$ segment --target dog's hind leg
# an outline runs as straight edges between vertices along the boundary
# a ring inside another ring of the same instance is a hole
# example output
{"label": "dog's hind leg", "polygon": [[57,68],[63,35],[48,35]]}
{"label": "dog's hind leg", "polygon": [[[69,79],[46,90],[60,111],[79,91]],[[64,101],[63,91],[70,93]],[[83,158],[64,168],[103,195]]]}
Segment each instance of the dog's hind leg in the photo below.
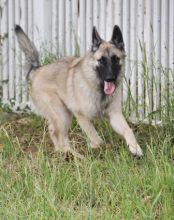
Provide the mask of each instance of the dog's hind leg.
{"label": "dog's hind leg", "polygon": [[[61,127],[61,130],[57,123],[58,122],[54,117],[54,122],[51,116],[48,120],[48,127],[49,133],[55,147],[55,151],[59,151],[66,152],[70,150],[68,135],[66,131],[65,132],[64,127]],[[60,123],[60,120],[59,121]]]}
{"label": "dog's hind leg", "polygon": [[75,115],[78,122],[83,131],[85,132],[89,139],[91,143],[91,147],[93,148],[97,148],[101,146],[100,145],[104,142],[103,141],[98,134],[93,125],[91,121],[86,117],[80,114],[77,114]]}
{"label": "dog's hind leg", "polygon": [[79,154],[72,149],[71,150],[68,135],[68,131],[70,127],[72,118],[72,114],[71,113],[66,107],[56,94],[54,93],[49,94],[45,92],[44,94],[43,91],[41,95],[37,94],[33,99],[34,102],[40,113],[47,119],[48,123],[48,127],[50,135],[51,138],[55,147],[55,151],[60,151],[66,153],[70,152],[71,153],[75,156],[80,158],[84,157],[83,156]]}
{"label": "dog's hind leg", "polygon": [[[53,142],[55,147],[55,151],[60,151],[66,153],[70,152],[71,153],[76,157],[82,159],[83,159],[83,156],[75,151],[76,150],[71,149],[70,146],[68,135],[68,127],[64,126],[60,128],[61,127],[57,126],[56,119],[54,122],[50,120],[48,121],[48,125],[50,136]],[[67,120],[69,116],[67,114]],[[59,121],[60,123],[60,120]]]}

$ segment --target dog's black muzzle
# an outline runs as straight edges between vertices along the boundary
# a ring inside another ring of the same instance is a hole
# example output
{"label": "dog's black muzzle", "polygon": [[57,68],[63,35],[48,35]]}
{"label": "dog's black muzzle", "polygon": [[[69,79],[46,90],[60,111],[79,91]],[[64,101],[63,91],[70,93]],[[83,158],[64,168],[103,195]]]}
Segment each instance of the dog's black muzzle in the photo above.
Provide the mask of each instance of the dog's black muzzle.
{"label": "dog's black muzzle", "polygon": [[115,83],[116,81],[116,77],[114,77],[114,76],[110,74],[111,75],[108,74],[104,79],[104,81],[108,82],[112,82]]}

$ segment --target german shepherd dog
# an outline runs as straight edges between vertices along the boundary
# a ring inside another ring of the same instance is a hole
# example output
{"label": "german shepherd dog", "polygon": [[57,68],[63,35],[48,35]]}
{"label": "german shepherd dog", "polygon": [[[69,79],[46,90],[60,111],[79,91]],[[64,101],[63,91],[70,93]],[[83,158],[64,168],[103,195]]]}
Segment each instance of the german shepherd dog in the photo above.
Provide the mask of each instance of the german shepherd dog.
{"label": "german shepherd dog", "polygon": [[92,46],[90,51],[83,57],[65,57],[61,58],[56,62],[48,65],[40,66],[38,52],[33,44],[24,32],[20,26],[16,25],[15,30],[20,47],[24,53],[30,67],[31,77],[31,96],[34,103],[41,115],[47,119],[49,132],[56,151],[69,152],[80,158],[84,157],[73,149],[72,149],[69,142],[68,133],[72,119],[72,115],[76,116],[77,121],[82,129],[86,134],[90,141],[92,148],[99,148],[102,144],[102,140],[95,129],[91,121],[98,116],[105,115],[109,117],[112,128],[119,134],[125,138],[129,149],[133,155],[142,156],[143,154],[142,150],[138,144],[132,131],[128,125],[122,113],[121,106],[121,91],[124,72],[125,55],[124,44],[121,29],[116,25],[114,26],[111,40],[107,42],[100,37],[95,27],[93,27],[92,36]]}

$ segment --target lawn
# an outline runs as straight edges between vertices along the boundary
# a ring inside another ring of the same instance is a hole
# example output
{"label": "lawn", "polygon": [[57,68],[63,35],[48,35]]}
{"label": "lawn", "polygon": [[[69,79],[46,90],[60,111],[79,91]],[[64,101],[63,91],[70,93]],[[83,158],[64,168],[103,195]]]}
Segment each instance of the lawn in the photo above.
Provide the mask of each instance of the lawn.
{"label": "lawn", "polygon": [[144,157],[140,159],[134,158],[128,151],[124,140],[113,132],[106,120],[96,122],[96,127],[105,142],[111,144],[99,150],[91,150],[88,146],[88,141],[74,119],[70,132],[71,145],[85,155],[85,159],[81,160],[69,158],[60,153],[54,153],[52,145],[47,131],[47,127],[45,121],[36,115],[6,113],[1,110],[0,113],[0,200],[0,219],[30,219],[34,220],[43,219],[71,219],[75,220],[90,219],[108,220],[117,219],[133,220],[140,219],[162,219],[167,220],[174,219],[174,124],[170,121],[163,126],[155,126],[139,124],[136,125],[130,124],[140,144],[144,151]]}

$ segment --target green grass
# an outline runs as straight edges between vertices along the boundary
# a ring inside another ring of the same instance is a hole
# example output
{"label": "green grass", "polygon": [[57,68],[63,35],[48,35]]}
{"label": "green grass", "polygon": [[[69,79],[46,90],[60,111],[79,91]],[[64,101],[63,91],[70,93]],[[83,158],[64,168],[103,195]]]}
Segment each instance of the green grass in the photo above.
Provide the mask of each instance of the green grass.
{"label": "green grass", "polygon": [[97,122],[96,127],[106,143],[110,143],[111,147],[93,151],[88,149],[85,137],[74,119],[70,134],[72,146],[76,145],[76,148],[85,155],[85,159],[81,161],[76,159],[67,161],[62,153],[53,153],[52,144],[49,137],[46,124],[44,120],[34,115],[14,115],[11,113],[9,118],[6,114],[0,129],[0,204],[0,219],[63,219],[72,220],[93,219],[107,220],[116,219],[123,219],[127,220],[132,219],[162,219],[166,220],[174,219],[174,211],[173,207],[174,201],[174,124],[170,122],[163,127],[156,127],[139,124],[135,126],[131,124],[138,140],[144,151],[144,157],[139,160],[131,156],[127,149],[125,142],[117,135],[112,131],[107,121]]}

